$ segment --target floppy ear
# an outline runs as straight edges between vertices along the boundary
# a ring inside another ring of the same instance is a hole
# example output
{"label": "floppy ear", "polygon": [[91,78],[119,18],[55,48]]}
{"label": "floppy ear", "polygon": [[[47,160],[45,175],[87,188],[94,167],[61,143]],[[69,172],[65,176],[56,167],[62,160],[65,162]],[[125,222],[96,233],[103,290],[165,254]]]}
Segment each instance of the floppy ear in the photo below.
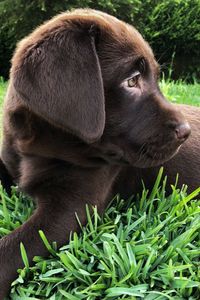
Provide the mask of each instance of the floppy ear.
{"label": "floppy ear", "polygon": [[103,84],[99,62],[95,47],[94,38],[88,31],[86,33],[69,30],[63,30],[39,42],[26,53],[24,50],[21,63],[17,67],[13,66],[13,81],[15,89],[24,103],[35,113],[39,115],[54,125],[62,128],[76,135],[88,143],[93,142],[100,138],[103,132],[105,123],[105,108]]}

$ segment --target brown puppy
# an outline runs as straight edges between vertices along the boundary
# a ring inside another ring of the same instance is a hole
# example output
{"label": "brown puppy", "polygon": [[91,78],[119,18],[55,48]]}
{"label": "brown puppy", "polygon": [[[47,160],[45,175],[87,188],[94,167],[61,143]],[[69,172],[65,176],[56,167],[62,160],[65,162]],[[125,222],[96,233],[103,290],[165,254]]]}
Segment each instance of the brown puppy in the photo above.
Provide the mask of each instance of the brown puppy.
{"label": "brown puppy", "polygon": [[114,186],[116,181],[124,171],[124,165],[130,165],[137,168],[155,166],[162,164],[176,154],[180,146],[190,134],[190,127],[183,116],[176,107],[166,101],[158,88],[157,81],[159,69],[149,46],[134,28],[104,13],[91,10],[77,10],[71,13],[64,13],[41,26],[19,44],[13,58],[9,86],[4,109],[4,137],[1,155],[4,165],[0,173],[7,189],[11,183],[11,179],[37,202],[37,209],[28,222],[0,241],[0,300],[7,294],[11,281],[15,278],[17,269],[23,265],[20,255],[19,245],[22,240],[27,251],[30,262],[34,255],[47,255],[46,250],[38,235],[38,230],[42,228],[50,242],[56,240],[59,246],[63,244],[71,231],[78,230],[75,214],[77,212],[82,222],[85,223],[85,203],[96,205],[101,213],[107,202],[115,191]]}

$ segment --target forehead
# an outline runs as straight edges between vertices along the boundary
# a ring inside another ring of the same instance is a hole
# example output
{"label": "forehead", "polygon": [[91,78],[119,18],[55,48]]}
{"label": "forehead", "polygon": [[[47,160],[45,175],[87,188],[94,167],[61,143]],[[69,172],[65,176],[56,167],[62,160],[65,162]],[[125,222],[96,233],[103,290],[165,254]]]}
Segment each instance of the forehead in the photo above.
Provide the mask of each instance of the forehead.
{"label": "forehead", "polygon": [[[121,49],[127,53],[133,53],[136,55],[144,56],[150,60],[154,60],[153,52],[152,51],[148,44],[137,30],[132,26],[120,20],[115,17],[103,12],[97,10],[89,9],[76,9],[71,12],[63,14],[64,17],[72,18],[76,17],[82,19],[84,21],[92,21],[96,23],[101,26],[104,33],[103,37],[108,39],[104,42],[107,42],[107,46],[113,46],[108,43],[114,43],[114,45],[118,46],[118,51]],[[108,40],[110,36],[110,41]]]}
{"label": "forehead", "polygon": [[112,16],[102,12],[93,10],[77,10],[81,14],[89,17],[93,17],[101,27],[102,30],[100,38],[100,42],[98,44],[98,52],[102,69],[102,73],[106,73],[106,77],[112,77],[114,73],[121,71],[126,67],[134,63],[134,59],[136,62],[138,59],[143,57],[150,66],[151,70],[156,72],[158,68],[158,64],[155,60],[152,50],[149,45],[144,39],[140,33],[132,26]]}

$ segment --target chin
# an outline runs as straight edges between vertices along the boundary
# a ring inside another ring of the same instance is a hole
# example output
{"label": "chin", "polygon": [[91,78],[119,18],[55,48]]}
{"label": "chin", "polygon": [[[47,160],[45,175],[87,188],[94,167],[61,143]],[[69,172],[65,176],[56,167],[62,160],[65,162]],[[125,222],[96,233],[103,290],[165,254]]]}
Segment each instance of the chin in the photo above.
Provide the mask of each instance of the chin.
{"label": "chin", "polygon": [[129,163],[131,165],[134,167],[141,168],[147,168],[156,167],[160,166],[174,157],[178,152],[181,146],[180,146],[173,151],[161,152],[162,153],[156,152],[154,154],[146,153],[145,154],[141,156],[141,155],[136,158],[136,156],[128,155],[127,159],[126,159]]}

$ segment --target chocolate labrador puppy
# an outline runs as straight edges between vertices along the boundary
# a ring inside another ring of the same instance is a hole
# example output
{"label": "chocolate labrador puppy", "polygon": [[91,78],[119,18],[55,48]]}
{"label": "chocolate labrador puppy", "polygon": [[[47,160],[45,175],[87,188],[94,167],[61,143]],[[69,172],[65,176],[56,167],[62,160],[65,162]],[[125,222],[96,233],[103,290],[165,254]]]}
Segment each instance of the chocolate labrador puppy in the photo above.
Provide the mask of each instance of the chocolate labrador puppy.
{"label": "chocolate labrador puppy", "polygon": [[[21,190],[30,195],[37,202],[37,208],[32,216],[27,222],[0,241],[0,299],[2,300],[9,291],[10,284],[16,277],[17,269],[23,266],[18,245],[23,242],[30,261],[36,255],[47,255],[47,251],[39,237],[38,230],[42,229],[50,242],[56,241],[59,247],[66,242],[70,232],[79,230],[75,215],[75,211],[83,224],[86,220],[85,204],[97,205],[99,212],[103,211],[108,201],[121,187],[117,184],[121,178],[121,184],[129,172],[135,172],[134,168],[154,167],[162,164],[173,157],[190,134],[190,127],[186,120],[194,117],[193,131],[197,131],[199,111],[185,106],[176,107],[166,100],[159,89],[157,82],[159,70],[151,49],[138,32],[131,26],[107,14],[92,10],[77,10],[59,15],[40,27],[19,43],[13,58],[9,85],[4,107],[4,135],[1,156],[2,161],[0,174],[4,185],[8,190],[13,181]],[[192,154],[189,143],[197,143],[193,138],[169,167],[173,175],[187,164],[192,165]],[[131,170],[125,166],[133,166]]]}

